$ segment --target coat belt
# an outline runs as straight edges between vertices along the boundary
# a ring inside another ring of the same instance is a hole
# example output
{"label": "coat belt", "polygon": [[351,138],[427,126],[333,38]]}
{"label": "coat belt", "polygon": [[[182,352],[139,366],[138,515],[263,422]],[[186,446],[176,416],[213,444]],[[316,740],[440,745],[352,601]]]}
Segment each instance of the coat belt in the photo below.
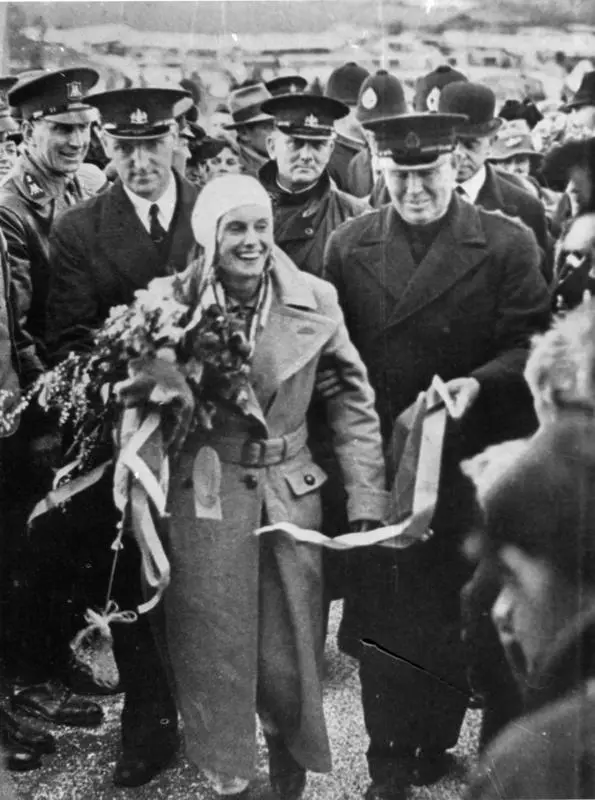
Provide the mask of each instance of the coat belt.
{"label": "coat belt", "polygon": [[307,426],[304,424],[295,431],[278,438],[270,439],[255,439],[235,437],[218,437],[209,443],[217,452],[222,462],[236,464],[247,467],[265,467],[281,463],[296,456],[306,444],[308,435]]}

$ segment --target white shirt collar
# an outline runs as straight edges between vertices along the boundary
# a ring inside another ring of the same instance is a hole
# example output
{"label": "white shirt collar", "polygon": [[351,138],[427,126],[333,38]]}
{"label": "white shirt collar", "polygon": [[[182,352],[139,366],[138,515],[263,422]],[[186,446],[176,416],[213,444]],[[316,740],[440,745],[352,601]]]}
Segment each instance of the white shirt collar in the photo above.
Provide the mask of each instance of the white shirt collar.
{"label": "white shirt collar", "polygon": [[164,230],[168,230],[174,215],[177,198],[177,190],[176,181],[172,171],[170,174],[170,180],[165,191],[159,199],[155,200],[148,200],[139,196],[131,191],[123,184],[124,190],[131,202],[141,222],[147,231],[150,232],[150,222],[149,211],[152,205],[156,204],[159,209],[158,219]]}
{"label": "white shirt collar", "polygon": [[485,182],[487,175],[487,171],[485,165],[481,165],[483,166],[469,179],[459,184],[463,189],[471,202],[475,203],[480,192]]}

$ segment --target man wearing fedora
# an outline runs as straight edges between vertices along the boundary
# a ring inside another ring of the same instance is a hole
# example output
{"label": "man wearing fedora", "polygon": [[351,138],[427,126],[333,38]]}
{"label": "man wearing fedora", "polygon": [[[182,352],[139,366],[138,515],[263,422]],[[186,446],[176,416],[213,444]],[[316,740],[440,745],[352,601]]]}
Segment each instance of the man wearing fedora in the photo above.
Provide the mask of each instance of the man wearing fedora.
{"label": "man wearing fedora", "polygon": [[353,62],[349,62],[337,68],[330,75],[325,88],[324,95],[329,98],[339,101],[348,107],[348,113],[338,121],[334,149],[329,162],[328,170],[331,177],[339,189],[349,192],[348,177],[348,170],[351,160],[361,151],[366,149],[366,141],[356,114],[359,91],[363,82],[367,79],[370,73],[367,69]]}
{"label": "man wearing fedora", "polygon": [[399,114],[367,124],[373,132],[392,203],[347,222],[331,235],[325,257],[325,277],[335,285],[351,337],[368,369],[387,446],[395,420],[439,374],[454,400],[456,415],[448,424],[442,459],[442,476],[430,540],[402,550],[376,549],[362,554],[357,583],[350,587],[359,611],[358,625],[361,638],[360,675],[365,722],[370,741],[367,757],[372,783],[365,796],[370,800],[403,800],[408,784],[432,784],[448,771],[452,760],[446,751],[455,746],[468,702],[464,648],[461,641],[459,592],[469,573],[459,545],[473,518],[473,495],[457,466],[461,459],[492,442],[525,431],[535,424],[530,397],[522,377],[530,336],[549,321],[549,293],[539,270],[540,255],[534,236],[521,222],[468,203],[455,192],[457,161],[454,153],[456,129],[466,118],[449,113],[409,114],[402,92]]}
{"label": "man wearing fedora", "polygon": [[521,184],[509,175],[501,175],[488,162],[493,140],[502,123],[501,119],[494,117],[496,100],[494,93],[489,87],[467,81],[457,81],[449,84],[442,89],[438,102],[438,110],[442,113],[462,114],[467,117],[467,121],[458,126],[456,152],[458,163],[457,179],[458,191],[469,201],[491,211],[500,211],[508,216],[517,217],[533,231],[542,253],[542,271],[549,284],[552,277],[552,242],[549,236],[544,208],[538,200],[523,188]]}
{"label": "man wearing fedora", "polygon": [[[50,515],[28,534],[25,523],[35,503],[49,490],[61,443],[52,422],[31,408],[24,415],[18,432],[6,441],[5,458],[12,466],[7,475],[8,533],[13,545],[10,569],[15,590],[11,612],[5,622],[11,640],[9,669],[18,681],[19,689],[12,698],[12,705],[20,711],[58,724],[78,726],[98,725],[104,718],[100,706],[71,692],[67,685],[71,678],[68,643],[76,628],[73,588],[59,567],[71,559],[62,515]],[[53,72],[36,71],[18,80],[8,91],[8,101],[22,121],[23,152],[0,187],[0,228],[6,241],[12,294],[18,316],[18,327],[31,345],[19,362],[24,387],[28,387],[40,374],[47,363],[45,314],[51,268],[49,261],[49,235],[59,213],[90,195],[77,175],[89,148],[90,127],[97,114],[84,98],[100,77],[94,69],[71,68]]]}
{"label": "man wearing fedora", "polygon": [[[171,168],[180,132],[174,115],[185,91],[147,87],[118,90],[90,96],[87,100],[101,112],[105,145],[119,178],[108,190],[62,215],[50,237],[52,278],[48,306],[48,344],[52,361],[59,361],[71,351],[80,352],[92,346],[93,330],[102,324],[113,306],[132,302],[136,290],[145,288],[152,279],[185,269],[194,243],[190,221],[198,190]],[[161,608],[140,616],[135,624],[113,625],[114,649],[125,697],[122,715],[122,751],[114,773],[114,783],[121,786],[136,786],[146,783],[172,760],[178,748],[177,711],[169,683],[167,658],[161,647]],[[109,477],[95,495],[86,494],[85,503],[94,502],[104,522],[103,531],[93,530],[97,538],[90,546],[94,566],[107,583],[117,516],[110,501],[111,486]],[[135,543],[127,537],[117,565],[113,596],[121,609],[133,609],[141,602],[140,557]]]}
{"label": "man wearing fedora", "polygon": [[228,104],[233,121],[223,126],[225,130],[235,131],[244,173],[257,177],[259,169],[265,164],[268,159],[267,140],[272,131],[274,126],[272,117],[261,110],[262,104],[273,97],[264,84],[260,82],[242,86],[231,92],[228,98]]}
{"label": "man wearing fedora", "polygon": [[583,77],[581,83],[575,95],[562,109],[566,112],[572,114],[573,120],[577,125],[585,127],[595,132],[595,71],[589,71]]}

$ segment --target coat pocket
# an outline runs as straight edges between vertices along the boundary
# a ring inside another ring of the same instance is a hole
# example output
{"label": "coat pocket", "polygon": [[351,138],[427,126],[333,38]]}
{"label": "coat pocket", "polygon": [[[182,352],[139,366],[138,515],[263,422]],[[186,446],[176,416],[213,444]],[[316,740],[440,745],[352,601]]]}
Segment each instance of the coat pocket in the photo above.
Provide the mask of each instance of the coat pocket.
{"label": "coat pocket", "polygon": [[312,462],[304,465],[294,465],[284,470],[284,476],[294,496],[298,498],[317,490],[326,482],[327,478],[325,471],[316,464]]}

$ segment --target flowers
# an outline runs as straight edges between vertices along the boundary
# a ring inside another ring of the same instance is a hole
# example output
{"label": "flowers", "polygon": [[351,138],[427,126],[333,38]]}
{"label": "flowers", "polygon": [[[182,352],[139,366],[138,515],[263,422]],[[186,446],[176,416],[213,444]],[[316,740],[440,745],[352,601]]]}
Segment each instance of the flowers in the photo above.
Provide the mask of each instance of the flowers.
{"label": "flowers", "polygon": [[[143,366],[159,360],[168,361],[186,382],[194,398],[192,427],[211,428],[217,408],[222,404],[234,404],[240,411],[245,404],[252,347],[247,338],[244,321],[218,304],[210,302],[204,308],[196,291],[193,274],[190,269],[179,275],[153,280],[145,290],[136,291],[133,304],[113,307],[104,324],[96,331],[91,352],[72,353],[53,369],[43,375],[15,407],[20,411],[35,399],[46,412],[54,415],[59,426],[65,430],[68,444],[67,456],[78,463],[78,468],[71,475],[89,470],[111,445],[111,435],[121,410],[121,399],[117,389],[143,372]],[[0,431],[11,424],[11,414],[0,405]],[[162,404],[168,396],[166,386],[156,387],[153,374],[153,389],[161,390]],[[160,403],[147,395],[146,402]]]}

